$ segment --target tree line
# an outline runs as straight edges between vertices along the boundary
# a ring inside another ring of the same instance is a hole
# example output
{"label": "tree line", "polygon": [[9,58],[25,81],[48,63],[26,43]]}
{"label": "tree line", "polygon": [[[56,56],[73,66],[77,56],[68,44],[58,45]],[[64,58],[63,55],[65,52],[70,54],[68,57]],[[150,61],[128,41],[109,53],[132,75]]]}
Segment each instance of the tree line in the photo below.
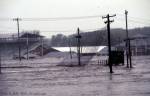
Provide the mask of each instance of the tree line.
{"label": "tree line", "polygon": [[[86,32],[79,34],[82,36],[81,41],[81,45],[84,46],[94,46],[107,45],[107,30],[95,30],[97,31]],[[68,36],[61,34],[56,34],[58,35],[53,35],[51,39],[51,46],[56,46],[60,47],[69,46],[76,46],[77,44],[76,45],[77,41],[75,37],[76,35],[77,34],[73,34]],[[111,44],[114,45],[124,42],[124,41],[126,37],[126,30],[124,29],[118,28],[114,28],[116,29],[111,29]],[[137,34],[141,34],[143,35],[150,36],[150,27],[142,27],[144,28],[140,28],[130,29],[129,32],[129,37],[131,37]]]}

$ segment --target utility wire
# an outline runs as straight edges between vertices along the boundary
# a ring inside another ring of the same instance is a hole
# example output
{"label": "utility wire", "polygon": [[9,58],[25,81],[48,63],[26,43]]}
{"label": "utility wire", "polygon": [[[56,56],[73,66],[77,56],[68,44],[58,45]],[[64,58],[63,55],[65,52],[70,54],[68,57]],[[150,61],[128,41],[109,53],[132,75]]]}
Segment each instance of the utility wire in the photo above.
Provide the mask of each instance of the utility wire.
{"label": "utility wire", "polygon": [[3,26],[0,25],[0,28],[12,29],[16,29],[16,28]]}
{"label": "utility wire", "polygon": [[144,18],[135,17],[129,16],[129,18],[139,20],[143,21],[150,22],[150,19]]}
{"label": "utility wire", "polygon": [[[134,23],[139,24],[150,25],[150,22],[137,20],[129,18],[128,21]],[[118,20],[124,22],[124,19],[122,18],[115,18]]]}
{"label": "utility wire", "polygon": [[[129,16],[128,17],[130,20],[139,21],[145,22],[148,23],[146,22],[150,23],[150,19],[144,18],[135,17],[131,16]],[[119,16],[120,18],[121,16],[124,21],[124,14],[119,14],[118,12],[117,16],[118,17]]]}
{"label": "utility wire", "polygon": [[12,21],[14,19],[10,18],[0,18],[0,21]]}
{"label": "utility wire", "polygon": [[141,21],[130,19],[128,20],[135,23],[143,24],[150,25],[150,22]]}
{"label": "utility wire", "polygon": [[[75,30],[38,30],[42,33],[45,32],[43,33],[47,32],[45,33],[52,32],[75,32]],[[92,29],[85,29],[81,30],[81,32],[94,31],[102,29],[100,28],[94,28]],[[2,31],[0,29],[0,32],[15,32],[17,30],[13,30],[7,31],[9,30],[5,31],[6,30]],[[25,31],[25,29],[21,29],[21,31]],[[28,31],[28,30],[27,29],[27,31]],[[29,31],[30,33],[30,30]]]}
{"label": "utility wire", "polygon": [[100,15],[97,15],[93,16],[87,16],[73,17],[64,17],[50,18],[22,18],[22,21],[52,21],[63,20],[67,20],[80,19],[85,19],[96,18],[100,18],[102,16]]}
{"label": "utility wire", "polygon": [[[53,21],[62,20],[66,20],[79,19],[84,19],[95,18],[99,18],[103,15],[94,15],[92,16],[85,16],[71,17],[62,17],[48,18],[21,18],[21,21]],[[0,18],[0,21],[13,21],[13,18]]]}
{"label": "utility wire", "polygon": [[[63,17],[49,18],[21,18],[21,21],[53,21],[62,20],[66,20],[79,19],[86,19],[95,18],[99,18],[103,16],[104,15],[95,15],[91,16],[85,16],[71,17]],[[147,22],[150,21],[150,19],[136,17],[128,16],[128,18],[133,19],[145,21]],[[15,21],[13,19],[15,18],[0,18],[0,21]],[[117,17],[120,16],[118,17],[123,17],[124,19],[124,14],[118,13],[117,12]]]}

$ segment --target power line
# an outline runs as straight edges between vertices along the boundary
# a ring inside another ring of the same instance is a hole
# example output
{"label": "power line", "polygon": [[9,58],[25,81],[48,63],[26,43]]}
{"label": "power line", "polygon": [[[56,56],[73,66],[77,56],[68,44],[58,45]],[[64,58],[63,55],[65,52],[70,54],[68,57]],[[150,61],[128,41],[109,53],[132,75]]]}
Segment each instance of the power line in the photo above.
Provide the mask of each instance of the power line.
{"label": "power line", "polygon": [[[128,16],[128,18],[139,20],[146,21],[150,21],[150,19],[146,18],[142,18],[138,17]],[[124,14],[118,13],[117,16],[124,17]]]}
{"label": "power line", "polygon": [[85,19],[96,18],[100,18],[102,16],[100,15],[96,15],[92,16],[87,16],[73,17],[63,17],[49,18],[22,18],[23,21],[52,21],[63,20],[67,20],[80,19]]}
{"label": "power line", "polygon": [[[150,19],[144,18],[134,17],[132,16],[128,16],[129,20],[133,22],[145,24],[150,24]],[[124,14],[118,14],[121,15],[119,16],[123,18],[116,18],[119,19],[125,20],[124,19]]]}
{"label": "power line", "polygon": [[[47,33],[48,32],[75,32],[75,30],[38,30],[42,33],[43,32]],[[92,31],[101,30],[101,28],[94,28],[92,29],[83,29],[79,32],[83,32]],[[8,30],[4,31],[6,30],[2,31],[0,29],[0,32],[15,32],[17,30],[9,30],[11,31]],[[30,30],[20,29],[22,33],[24,31],[29,31],[29,32],[33,30]]]}
{"label": "power line", "polygon": [[0,28],[12,29],[16,29],[16,28],[3,26],[0,25]]}
{"label": "power line", "polygon": [[80,34],[82,32],[86,32],[93,31],[100,30],[100,28],[95,28],[97,29],[84,29],[80,30]]}
{"label": "power line", "polygon": [[150,25],[150,22],[139,21],[131,19],[128,20],[131,22],[142,24]]}
{"label": "power line", "polygon": [[129,16],[129,18],[140,20],[144,21],[148,22],[146,21],[150,22],[150,19],[144,18],[135,17]]}
{"label": "power line", "polygon": [[0,18],[0,21],[12,21],[14,19],[10,18]]}
{"label": "power line", "polygon": [[[95,18],[99,18],[103,16],[101,15],[95,15],[91,16],[85,16],[71,17],[62,17],[48,18],[21,18],[22,21],[53,21],[62,20],[66,20],[81,19],[86,19]],[[130,20],[134,22],[141,23],[149,24],[150,22],[149,23],[150,20],[149,19],[136,17],[128,16],[129,20]],[[0,21],[15,21],[13,19],[15,18],[0,18]],[[123,19],[124,17],[124,14],[117,13],[117,15],[123,17],[119,19],[121,19],[125,20]],[[117,17],[116,19],[118,19]]]}
{"label": "power line", "polygon": [[[89,16],[85,16],[71,17],[62,17],[48,18],[21,18],[22,21],[51,21],[62,20],[66,20],[79,19],[86,19],[95,18],[99,18],[103,16],[101,15],[93,15]],[[14,19],[12,18],[0,18],[0,21],[11,21]]]}
{"label": "power line", "polygon": [[[150,22],[144,21],[136,20],[129,18],[128,21],[134,23],[147,25],[150,25]],[[116,19],[121,21],[124,22],[124,19],[122,18],[116,18]]]}

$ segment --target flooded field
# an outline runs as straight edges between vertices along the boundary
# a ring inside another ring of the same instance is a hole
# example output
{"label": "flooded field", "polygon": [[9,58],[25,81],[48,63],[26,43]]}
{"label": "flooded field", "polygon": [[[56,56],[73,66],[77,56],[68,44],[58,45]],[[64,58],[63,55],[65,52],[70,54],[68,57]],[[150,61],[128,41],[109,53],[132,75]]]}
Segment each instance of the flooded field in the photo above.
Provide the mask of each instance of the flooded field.
{"label": "flooded field", "polygon": [[3,62],[2,67],[2,73],[0,76],[0,96],[150,96],[150,56],[140,56],[138,57],[133,57],[133,64],[134,68],[130,69],[126,68],[126,66],[115,66],[113,67],[114,73],[110,74],[107,66],[104,66],[96,64],[89,64],[85,66],[77,67],[73,67],[55,66],[58,64],[63,61],[62,60],[61,58],[57,60],[58,59],[43,58],[43,59],[27,61],[25,60],[21,62],[12,60],[13,61],[7,61]]}

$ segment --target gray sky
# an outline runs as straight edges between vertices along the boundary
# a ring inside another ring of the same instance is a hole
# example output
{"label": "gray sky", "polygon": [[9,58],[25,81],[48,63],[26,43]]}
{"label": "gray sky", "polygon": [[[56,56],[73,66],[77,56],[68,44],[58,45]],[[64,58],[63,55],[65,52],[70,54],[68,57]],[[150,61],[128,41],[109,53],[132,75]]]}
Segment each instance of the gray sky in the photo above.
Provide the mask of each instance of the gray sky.
{"label": "gray sky", "polygon": [[[150,14],[149,8],[150,9],[149,3],[150,5],[150,0],[0,0],[0,18],[14,18],[18,17],[21,18],[49,18],[66,17],[70,17],[91,16],[98,16],[105,15],[109,13],[114,14],[118,15],[114,18],[112,18],[116,21],[110,25],[112,26],[110,27],[125,28],[124,14],[124,10],[128,10],[129,12],[129,19],[133,19],[135,21],[129,21],[129,28],[148,26],[150,25],[150,18],[149,20]],[[106,25],[103,22],[106,20],[102,20],[101,17],[98,18],[74,19],[65,20],[49,21],[20,21],[20,28],[26,30],[41,30],[43,34],[48,35],[59,33],[56,31],[63,31],[67,33],[65,34],[70,34],[75,32],[77,27],[81,27],[79,28],[84,31],[100,28],[102,28]],[[16,32],[16,22],[12,21],[2,21],[1,19],[0,24],[0,32]]]}

